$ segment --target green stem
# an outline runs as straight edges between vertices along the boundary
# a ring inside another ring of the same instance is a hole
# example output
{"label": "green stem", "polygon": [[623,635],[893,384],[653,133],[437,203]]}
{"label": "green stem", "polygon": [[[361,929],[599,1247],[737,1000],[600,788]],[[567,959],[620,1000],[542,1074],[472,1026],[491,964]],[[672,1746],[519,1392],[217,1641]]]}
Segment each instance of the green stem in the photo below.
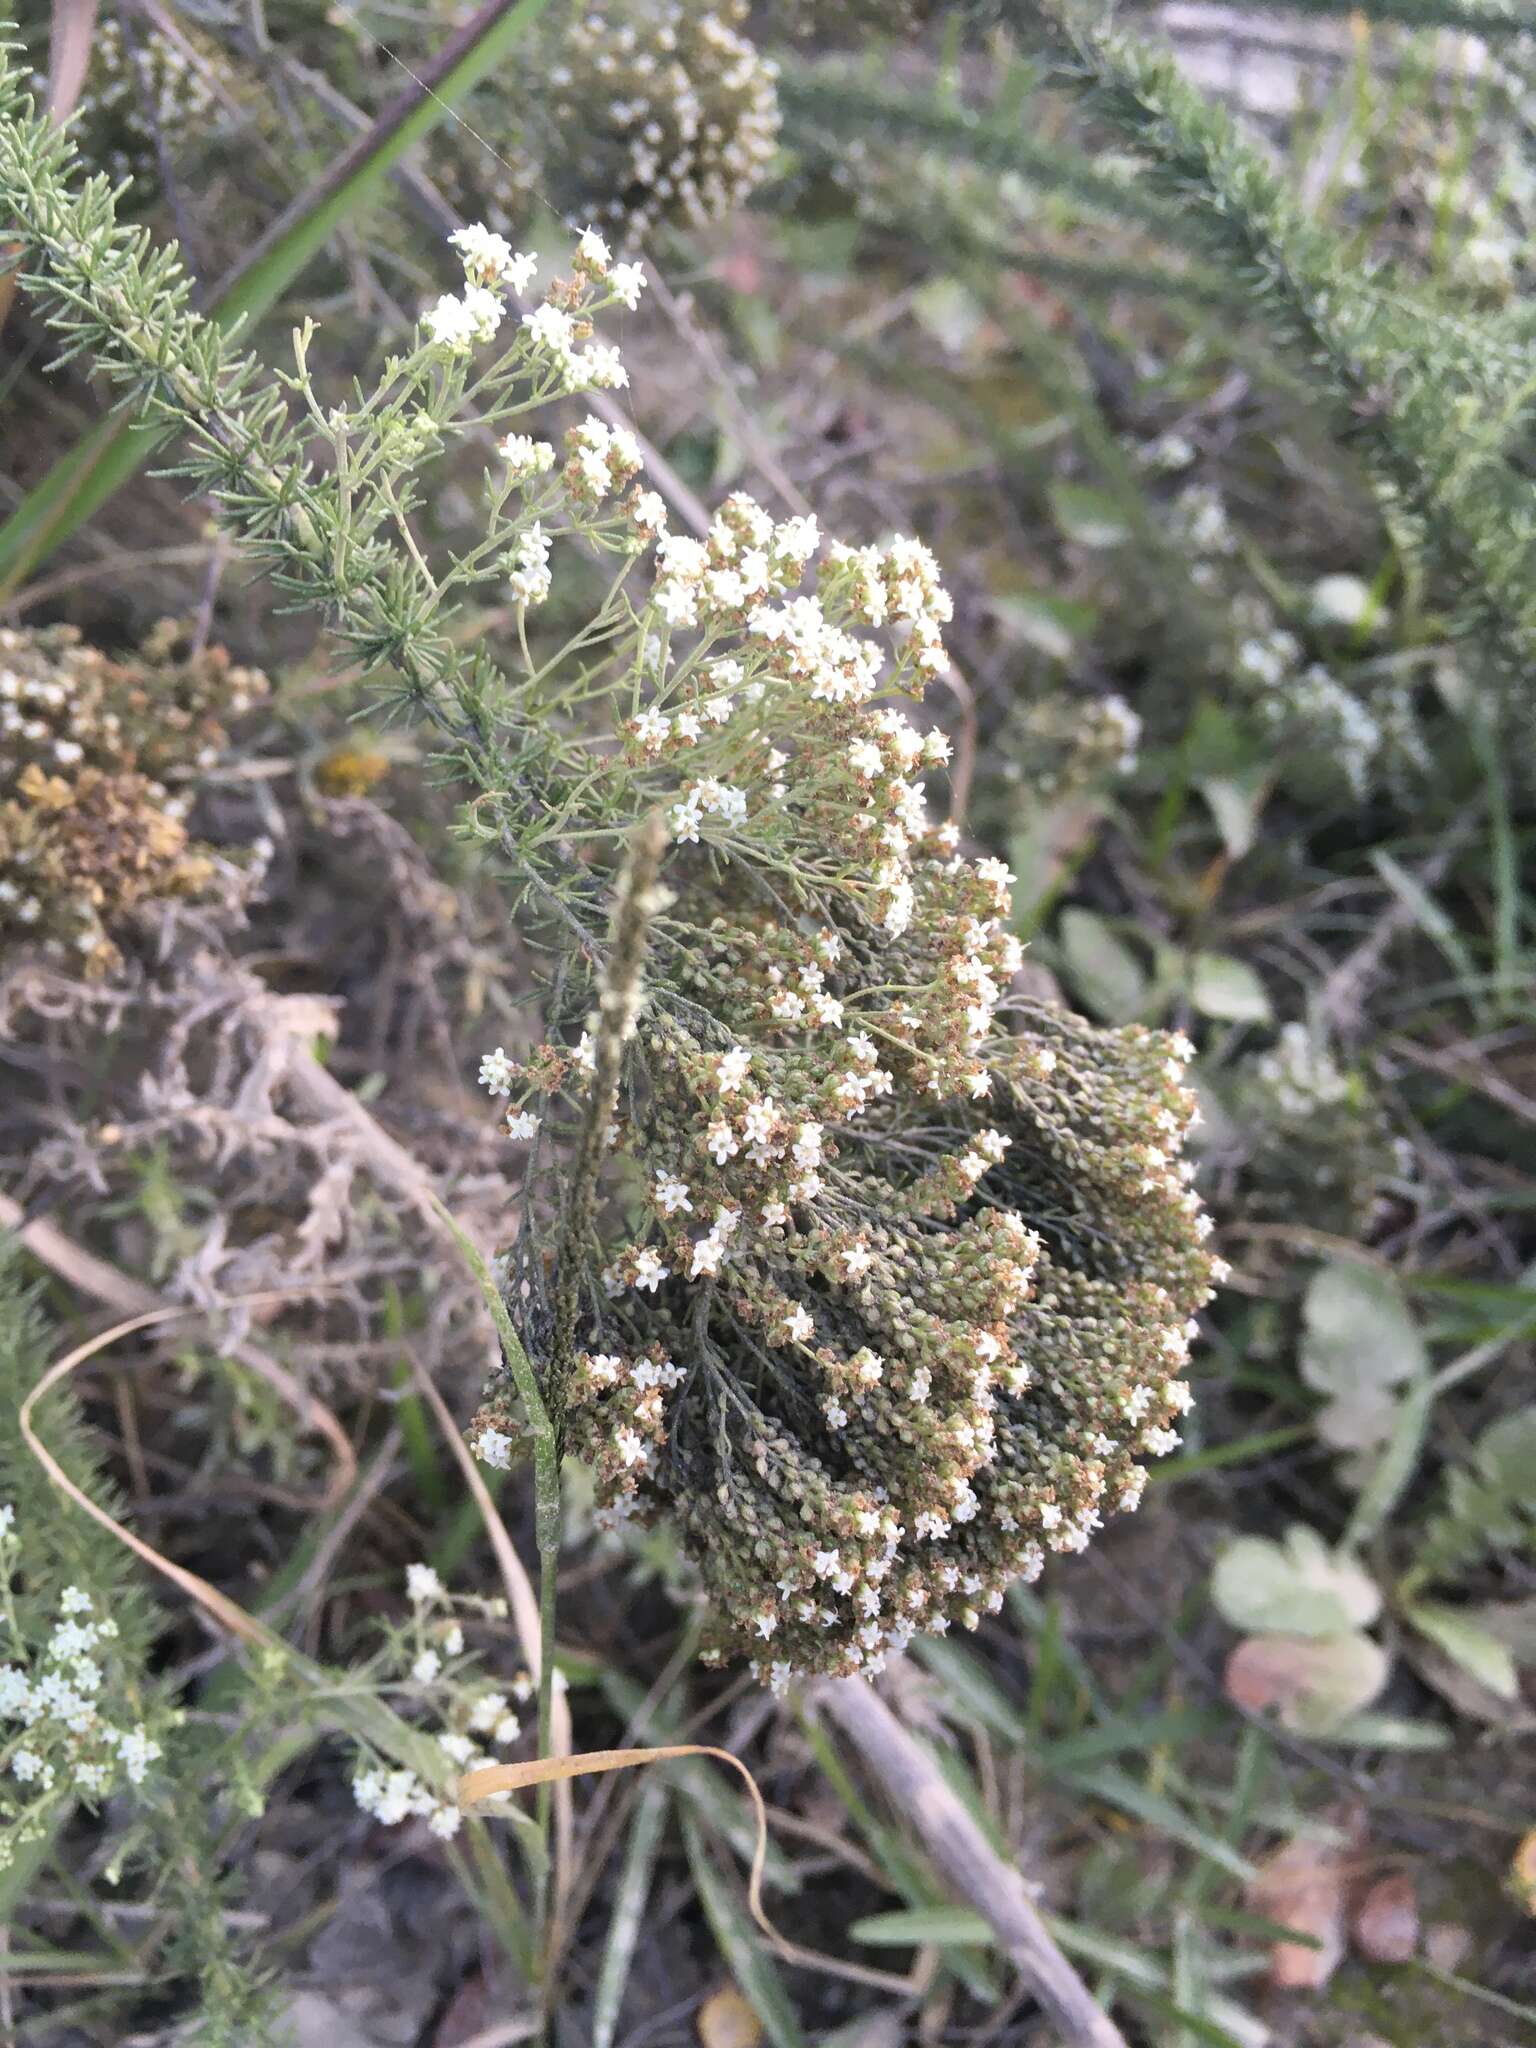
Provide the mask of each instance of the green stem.
{"label": "green stem", "polygon": [[[540,1560],[539,1597],[540,1635],[538,1681],[538,1755],[542,1759],[552,1754],[556,1607],[561,1525],[560,1459],[557,1435],[530,1359],[514,1326],[500,1290],[484,1258],[447,1209],[433,1197],[433,1206],[474,1274],[498,1333],[502,1352],[524,1405],[532,1444],[535,1479],[535,1538]],[[533,1914],[536,1950],[541,1956],[547,1949],[552,1785],[538,1786],[535,1811],[536,1837],[533,1884]]]}

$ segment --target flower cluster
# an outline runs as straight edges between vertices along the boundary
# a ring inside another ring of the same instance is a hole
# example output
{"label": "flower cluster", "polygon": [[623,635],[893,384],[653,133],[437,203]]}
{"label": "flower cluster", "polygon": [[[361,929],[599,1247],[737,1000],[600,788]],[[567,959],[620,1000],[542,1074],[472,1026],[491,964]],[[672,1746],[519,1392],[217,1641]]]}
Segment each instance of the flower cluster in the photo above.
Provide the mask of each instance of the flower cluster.
{"label": "flower cluster", "polygon": [[0,1607],[9,1639],[10,1661],[0,1662],[0,1765],[12,1788],[0,1795],[0,1862],[6,1862],[20,1842],[30,1838],[53,1803],[83,1800],[95,1805],[125,1786],[140,1787],[163,1749],[145,1721],[133,1713],[129,1687],[117,1660],[118,1625],[111,1616],[98,1614],[92,1598],[80,1586],[66,1586],[58,1596],[56,1618],[46,1638],[34,1643],[23,1637],[11,1589],[20,1547],[13,1509],[0,1505]]}
{"label": "flower cluster", "polygon": [[66,950],[92,974],[108,972],[121,957],[111,929],[138,904],[201,892],[214,872],[211,857],[190,841],[185,822],[190,799],[178,785],[187,771],[210,766],[227,742],[222,720],[239,716],[266,691],[260,673],[233,665],[224,650],[188,651],[180,645],[180,629],[168,622],[151,634],[135,657],[118,663],[82,644],[71,627],[32,632],[0,628],[0,941],[37,940]]}
{"label": "flower cluster", "polygon": [[1364,1072],[1343,1069],[1324,1041],[1302,1022],[1284,1024],[1274,1047],[1240,1064],[1229,1091],[1244,1145],[1235,1196],[1251,1216],[1290,1218],[1304,1201],[1309,1221],[1318,1229],[1352,1236],[1368,1226],[1386,1183],[1412,1172],[1412,1151],[1395,1141],[1387,1118]]}
{"label": "flower cluster", "polygon": [[460,1807],[442,1792],[458,1775],[494,1759],[494,1753],[516,1742],[522,1730],[513,1702],[523,1704],[533,1696],[533,1682],[521,1671],[505,1692],[482,1679],[474,1654],[467,1651],[461,1612],[491,1619],[505,1618],[505,1602],[451,1596],[431,1566],[419,1562],[407,1568],[406,1586],[411,1612],[405,1628],[390,1633],[389,1661],[397,1668],[399,1688],[416,1705],[431,1712],[439,1724],[417,1768],[365,1757],[352,1780],[355,1802],[378,1822],[389,1827],[413,1818],[425,1820],[432,1834],[451,1841],[463,1823]]}
{"label": "flower cluster", "polygon": [[[669,534],[637,477],[628,504],[654,563],[619,655],[633,705],[601,770],[629,813],[662,807],[673,840],[653,942],[653,992],[628,1049],[619,1115],[608,1135],[628,1222],[611,1236],[576,1354],[552,1358],[533,1280],[517,1304],[530,1350],[556,1378],[568,1446],[591,1463],[608,1515],[672,1513],[709,1591],[718,1652],[750,1651],[763,1675],[868,1669],[916,1632],[975,1621],[1051,1550],[1080,1549],[1106,1512],[1136,1504],[1147,1458],[1171,1450],[1189,1393],[1178,1375],[1216,1270],[1180,1146],[1195,1105],[1181,1078],[1189,1047],[1148,1029],[1105,1032],[1013,995],[1022,950],[1007,926],[1012,878],[1001,861],[963,857],[956,828],[931,819],[926,779],[943,769],[949,747],[898,708],[944,668],[949,599],[921,543],[824,547],[814,520],[775,521],[747,497],[728,499],[702,539]],[[598,1022],[575,1045],[551,1040],[520,1063],[497,1048],[481,1069],[521,1136],[547,1124],[556,1140],[581,1115]],[[510,1384],[494,1381],[470,1437],[488,1463],[509,1463],[521,1434]],[[570,490],[587,488],[581,444]]]}
{"label": "flower cluster", "polygon": [[[193,23],[178,22],[175,36],[163,32],[149,17],[135,22],[131,49],[125,40],[121,23],[109,13],[93,26],[85,85],[74,112],[86,158],[116,181],[127,181],[131,192],[142,182],[152,191],[159,191],[167,163],[204,142],[211,126],[223,119],[238,88],[234,66]],[[46,79],[37,78],[40,96],[46,89]]]}
{"label": "flower cluster", "polygon": [[[573,280],[555,289],[521,320],[525,350],[541,366],[548,389],[540,395],[619,387],[627,380],[616,349],[605,343],[580,344],[591,340],[590,311],[616,301],[634,308],[645,280],[638,264],[614,263],[607,245],[595,230],[587,229],[577,247]],[[466,282],[461,293],[442,295],[422,316],[427,339],[451,356],[463,356],[494,339],[508,313],[507,294],[525,294],[537,274],[537,256],[513,251],[505,239],[477,222],[451,236],[463,262]],[[513,434],[501,446],[514,482],[524,482],[548,468],[543,445]],[[588,289],[601,282],[604,290],[595,298]]]}
{"label": "flower cluster", "polygon": [[[1298,632],[1278,624],[1263,601],[1243,597],[1234,604],[1233,619],[1237,632],[1233,676],[1271,746],[1294,782],[1336,786],[1341,779],[1352,796],[1362,800],[1381,780],[1421,774],[1429,763],[1414,703],[1415,671],[1398,659],[1381,663],[1379,672],[1369,657],[1353,660],[1347,677],[1335,672],[1343,648],[1328,649],[1330,661],[1311,658]],[[1353,577],[1324,577],[1313,589],[1306,622],[1317,635],[1347,638],[1359,629],[1363,615],[1350,604],[1354,593],[1364,590]]]}
{"label": "flower cluster", "polygon": [[1039,803],[1056,804],[1098,793],[1135,772],[1142,730],[1142,718],[1118,694],[1090,700],[1055,693],[1038,697],[1023,707],[1013,721],[1013,736],[1005,768]]}
{"label": "flower cluster", "polygon": [[742,31],[747,11],[741,0],[670,0],[658,7],[636,0],[603,0],[537,37],[527,62],[539,86],[518,95],[484,93],[471,102],[471,129],[442,131],[443,181],[462,206],[503,222],[524,218],[532,201],[549,204],[574,227],[595,219],[632,249],[663,221],[695,226],[725,216],[759,183],[775,150],[779,121],[773,66]]}

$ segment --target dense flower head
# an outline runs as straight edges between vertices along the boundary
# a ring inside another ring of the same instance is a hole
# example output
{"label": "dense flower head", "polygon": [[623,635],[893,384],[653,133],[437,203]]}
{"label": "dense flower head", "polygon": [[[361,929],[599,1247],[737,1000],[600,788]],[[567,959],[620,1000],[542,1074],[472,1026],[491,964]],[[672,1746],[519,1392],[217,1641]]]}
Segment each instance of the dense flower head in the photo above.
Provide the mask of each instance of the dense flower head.
{"label": "dense flower head", "polygon": [[775,152],[779,121],[774,68],[745,33],[743,0],[670,0],[658,7],[639,0],[601,0],[573,16],[563,11],[535,41],[527,61],[536,89],[515,95],[485,92],[472,103],[473,125],[461,138],[450,129],[440,139],[445,181],[456,198],[501,222],[525,218],[531,201],[550,205],[572,226],[610,237],[621,250],[632,249],[664,221],[694,226],[727,216],[761,180]]}
{"label": "dense flower head", "polygon": [[[634,567],[617,744],[592,765],[629,818],[660,810],[670,841],[644,1008],[626,1007],[623,1087],[608,1141],[612,1219],[573,1355],[555,1358],[539,1301],[548,1263],[522,1247],[527,1286],[515,1302],[530,1349],[558,1388],[567,1444],[592,1465],[606,1516],[673,1516],[710,1595],[714,1650],[752,1654],[762,1675],[868,1669],[915,1633],[975,1621],[1051,1550],[1080,1549],[1105,1515],[1138,1499],[1148,1458],[1172,1449],[1189,1394],[1178,1376],[1214,1276],[1200,1206],[1178,1157],[1195,1102],[1181,1082],[1188,1046],[1145,1028],[1105,1032],[1014,995],[1023,949],[1008,927],[1012,877],[1001,860],[963,856],[956,827],[932,819],[929,790],[949,747],[904,710],[944,668],[949,602],[930,551],[907,537],[860,549],[824,541],[812,518],[777,521],[744,494],[727,499],[703,537],[670,533],[627,450],[620,450]],[[558,1199],[559,1138],[582,1114],[604,1024],[596,1011],[578,1042],[556,1036],[519,1062],[496,1047],[481,1076],[543,1160]],[[489,1463],[508,1463],[520,1426],[509,1385],[496,1381],[470,1435]],[[566,512],[600,487],[614,447],[589,426],[567,440]]]}
{"label": "dense flower head", "polygon": [[0,940],[38,942],[65,950],[95,975],[111,969],[120,957],[112,928],[140,903],[200,893],[212,873],[212,860],[188,838],[184,775],[216,761],[227,739],[221,720],[238,716],[266,691],[264,677],[233,665],[223,649],[186,650],[176,624],[157,627],[134,656],[116,662],[82,643],[71,627],[0,631]]}

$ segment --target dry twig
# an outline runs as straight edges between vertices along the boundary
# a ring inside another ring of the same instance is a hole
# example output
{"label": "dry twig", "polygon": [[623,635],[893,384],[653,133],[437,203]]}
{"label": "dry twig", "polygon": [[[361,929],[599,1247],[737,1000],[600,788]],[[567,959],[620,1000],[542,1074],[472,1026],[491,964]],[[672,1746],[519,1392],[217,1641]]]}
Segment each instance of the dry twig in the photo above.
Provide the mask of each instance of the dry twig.
{"label": "dry twig", "polygon": [[871,1686],[859,1679],[824,1680],[812,1691],[811,1699],[835,1720],[894,1805],[920,1837],[933,1864],[946,1880],[990,1925],[1000,1945],[1071,2048],[1126,2048],[1125,2038],[1055,1942],[1031,1899],[1019,1871],[997,1855],[930,1757]]}

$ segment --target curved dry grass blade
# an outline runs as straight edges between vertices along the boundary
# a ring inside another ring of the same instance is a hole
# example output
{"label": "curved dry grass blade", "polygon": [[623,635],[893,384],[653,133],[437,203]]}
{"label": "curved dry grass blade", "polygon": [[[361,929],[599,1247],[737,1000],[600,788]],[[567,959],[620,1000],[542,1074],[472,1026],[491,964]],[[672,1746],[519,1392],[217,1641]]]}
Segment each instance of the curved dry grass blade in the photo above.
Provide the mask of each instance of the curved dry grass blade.
{"label": "curved dry grass blade", "polygon": [[124,1320],[57,1360],[42,1376],[20,1407],[18,1422],[23,1441],[56,1487],[87,1515],[161,1575],[170,1579],[239,1639],[255,1647],[286,1649],[277,1636],[206,1580],[169,1559],[112,1517],[72,1481],[35,1432],[32,1417],[39,1401],[86,1361],[128,1334],[196,1312],[180,1308],[158,1308]]}
{"label": "curved dry grass blade", "polygon": [[[472,1454],[433,1380],[413,1355],[410,1364],[415,1382],[441,1429],[479,1511],[500,1570],[525,1661],[537,1685],[542,1665],[541,1619],[537,1596]],[[574,1825],[569,1786],[557,1784],[554,1796],[553,1893],[557,1918],[567,1896],[573,1871]],[[572,1752],[573,1730],[568,1699],[563,1687],[557,1685],[552,1698],[550,1750],[554,1758],[568,1757]]]}
{"label": "curved dry grass blade", "polygon": [[[19,1203],[0,1192],[0,1230],[13,1232],[30,1253],[71,1285],[125,1316],[202,1314],[196,1307],[164,1304],[147,1287],[74,1242],[45,1216],[28,1221]],[[247,1341],[231,1346],[231,1355],[245,1368],[265,1381],[305,1427],[324,1437],[335,1455],[332,1477],[319,1499],[296,1499],[293,1504],[324,1514],[333,1509],[354,1484],[358,1468],[354,1447],[335,1413],[275,1360]]]}
{"label": "curved dry grass blade", "polygon": [[[40,1401],[80,1366],[125,1335],[183,1316],[199,1314],[195,1309],[159,1308],[123,1320],[50,1365],[22,1404],[17,1421],[24,1441],[52,1482],[75,1505],[155,1572],[183,1590],[202,1610],[240,1642],[279,1657],[285,1669],[301,1686],[324,1695],[328,1717],[342,1730],[386,1753],[432,1782],[442,1782],[432,1743],[396,1715],[381,1699],[366,1693],[348,1694],[336,1688],[332,1675],[199,1575],[175,1563],[118,1521],[76,1486],[37,1434],[33,1416]],[[289,1298],[280,1291],[243,1297],[250,1305]]]}
{"label": "curved dry grass blade", "polygon": [[911,1979],[850,1963],[792,1943],[778,1931],[767,1914],[762,1897],[763,1877],[768,1845],[768,1816],[763,1796],[749,1767],[736,1755],[717,1746],[688,1743],[645,1748],[598,1750],[562,1757],[483,1766],[466,1774],[458,1783],[457,1800],[466,1809],[487,1798],[522,1789],[565,1782],[575,1778],[695,1757],[708,1758],[727,1765],[740,1775],[754,1810],[755,1842],[748,1878],[748,1907],[754,1921],[783,1961],[904,1995],[912,1995],[915,1987]]}

